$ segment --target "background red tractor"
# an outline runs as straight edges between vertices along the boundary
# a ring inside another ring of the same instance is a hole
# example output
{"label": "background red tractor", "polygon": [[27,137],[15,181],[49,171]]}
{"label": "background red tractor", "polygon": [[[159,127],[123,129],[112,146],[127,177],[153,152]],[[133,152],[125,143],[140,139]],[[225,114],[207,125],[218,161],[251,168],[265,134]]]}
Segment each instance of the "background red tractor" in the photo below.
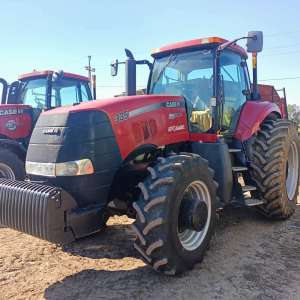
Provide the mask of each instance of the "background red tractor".
{"label": "background red tractor", "polygon": [[[27,152],[26,167],[30,182],[22,182],[0,179],[0,224],[58,244],[70,242],[103,229],[109,215],[124,214],[136,219],[132,227],[136,235],[135,248],[145,261],[157,271],[171,275],[183,272],[202,260],[212,235],[218,209],[231,204],[256,207],[259,212],[271,219],[286,219],[294,213],[298,191],[300,144],[295,125],[286,119],[285,106],[261,99],[257,82],[257,52],[262,51],[262,32],[250,32],[246,38],[248,52],[253,52],[253,84],[250,83],[246,51],[235,44],[239,39],[230,42],[217,37],[197,39],[170,45],[157,49],[153,53],[154,62],[136,61],[131,53],[127,51],[126,69],[127,73],[127,95],[135,94],[135,64],[148,63],[150,71],[147,95],[121,97],[79,104],[75,106],[58,108],[42,113],[34,129]],[[117,74],[117,61],[113,65],[113,73]]]}
{"label": "background red tractor", "polygon": [[34,72],[22,75],[8,87],[7,83],[4,79],[0,79],[2,86],[2,93],[0,111],[0,177],[4,178],[22,180],[25,178],[25,161],[26,153],[32,131],[35,124],[41,112],[47,110],[60,106],[71,105],[92,99],[88,78],[83,76],[69,73],[49,71],[34,71]]}

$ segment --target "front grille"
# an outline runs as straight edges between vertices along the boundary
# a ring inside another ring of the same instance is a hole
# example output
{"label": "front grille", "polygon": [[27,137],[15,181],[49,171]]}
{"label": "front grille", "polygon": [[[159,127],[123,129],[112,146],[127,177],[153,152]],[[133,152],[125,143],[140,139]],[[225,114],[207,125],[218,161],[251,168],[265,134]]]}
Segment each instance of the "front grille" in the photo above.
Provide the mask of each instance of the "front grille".
{"label": "front grille", "polygon": [[4,179],[0,179],[0,224],[19,231],[56,243],[65,243],[74,240],[73,233],[69,230],[68,232],[65,222],[66,213],[72,209],[77,207],[76,203],[72,197],[67,193],[59,188],[43,185],[27,182],[21,182]]}

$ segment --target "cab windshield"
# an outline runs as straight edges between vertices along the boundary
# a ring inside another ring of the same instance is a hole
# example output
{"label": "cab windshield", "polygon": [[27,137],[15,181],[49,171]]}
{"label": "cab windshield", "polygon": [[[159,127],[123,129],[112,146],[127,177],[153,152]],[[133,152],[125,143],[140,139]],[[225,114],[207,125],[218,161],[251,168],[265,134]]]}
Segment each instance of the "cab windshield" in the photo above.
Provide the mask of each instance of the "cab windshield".
{"label": "cab windshield", "polygon": [[[156,59],[154,63],[149,91],[150,94],[159,94],[183,96],[185,98],[188,112],[189,127],[192,132],[206,132],[210,130],[212,126],[212,121],[211,104],[216,102],[214,95],[214,49],[211,50],[207,49],[183,53],[175,53]],[[246,100],[246,95],[250,92],[249,80],[246,78],[248,73],[245,60],[239,54],[226,50],[221,53],[220,62],[220,68],[222,95],[222,110],[220,110],[220,116],[219,127],[222,132],[233,132],[241,109]]]}
{"label": "cab windshield", "polygon": [[186,100],[190,123],[190,130],[197,132],[207,132],[211,127],[211,111],[210,107],[214,89],[213,85],[214,81],[214,55],[213,50],[199,50],[185,53],[173,54],[155,60],[152,75],[150,86],[149,94],[160,94],[184,96]]}
{"label": "cab windshield", "polygon": [[[88,84],[87,82],[71,78],[60,78],[52,82],[51,100],[50,107],[54,107],[71,105],[82,101],[86,101],[91,100],[91,96],[89,90]],[[48,79],[46,78],[37,78],[25,80],[21,81],[23,82],[20,93],[20,103],[26,104],[32,106],[33,108],[40,109],[49,108],[46,99],[48,83]]]}

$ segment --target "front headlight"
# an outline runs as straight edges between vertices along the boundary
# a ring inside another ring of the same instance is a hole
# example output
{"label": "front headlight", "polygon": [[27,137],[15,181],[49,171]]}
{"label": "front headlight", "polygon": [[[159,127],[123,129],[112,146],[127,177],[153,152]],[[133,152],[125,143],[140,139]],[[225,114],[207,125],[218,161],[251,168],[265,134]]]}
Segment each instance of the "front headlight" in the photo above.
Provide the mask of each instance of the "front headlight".
{"label": "front headlight", "polygon": [[94,168],[92,163],[90,159],[84,159],[80,160],[60,163],[42,163],[26,161],[26,170],[27,174],[34,175],[50,177],[63,176],[76,176],[92,174],[94,173]]}

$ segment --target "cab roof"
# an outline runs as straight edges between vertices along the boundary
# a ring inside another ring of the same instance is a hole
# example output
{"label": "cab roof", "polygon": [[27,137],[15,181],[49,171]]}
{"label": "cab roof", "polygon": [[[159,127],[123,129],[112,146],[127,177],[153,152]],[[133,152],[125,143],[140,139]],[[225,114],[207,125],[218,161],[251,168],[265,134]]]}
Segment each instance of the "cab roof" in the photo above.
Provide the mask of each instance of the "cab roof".
{"label": "cab roof", "polygon": [[[49,75],[51,75],[56,72],[52,70],[44,70],[40,71],[35,71],[28,73],[23,74],[18,77],[18,80],[22,80],[30,78],[39,77],[45,77]],[[72,73],[64,72],[63,71],[63,76],[67,78],[72,78],[84,81],[89,81],[89,79],[88,77]]]}
{"label": "cab roof", "polygon": [[[228,40],[218,37],[210,37],[206,38],[203,38],[195,39],[187,41],[179,42],[171,44],[158,48],[153,49],[151,55],[154,57],[169,53],[170,52],[177,51],[185,49],[197,49],[203,46],[205,46],[210,45],[215,46],[228,42]],[[238,53],[245,58],[247,58],[247,52],[241,47],[237,45],[233,45],[229,47],[232,51],[233,51]]]}

